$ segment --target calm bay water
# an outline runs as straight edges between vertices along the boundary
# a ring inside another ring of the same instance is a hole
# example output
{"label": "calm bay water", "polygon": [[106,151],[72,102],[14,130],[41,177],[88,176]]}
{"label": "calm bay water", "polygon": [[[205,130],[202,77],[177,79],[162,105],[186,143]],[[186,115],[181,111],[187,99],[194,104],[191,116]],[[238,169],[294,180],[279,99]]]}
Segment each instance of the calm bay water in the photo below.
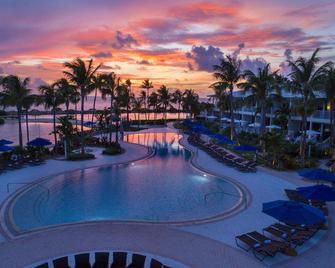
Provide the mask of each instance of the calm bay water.
{"label": "calm bay water", "polygon": [[[53,136],[49,134],[53,131],[53,124],[48,122],[49,123],[42,123],[38,121],[46,121],[52,119],[52,115],[43,115],[41,116],[29,116],[29,132],[30,140],[39,137],[50,139],[53,142]],[[12,141],[17,145],[19,140],[18,135],[18,124],[16,119],[7,119],[4,125],[0,125],[0,139],[7,139]],[[22,118],[22,123],[23,141],[24,145],[27,141],[27,134],[25,120],[26,119]],[[146,115],[142,114],[130,113],[130,120],[137,120],[139,115],[140,120],[145,120]],[[162,113],[153,114],[153,113],[148,114],[149,119],[160,119],[164,118]],[[178,114],[174,113],[168,113],[167,116],[168,119],[178,119]],[[92,114],[84,114],[84,121],[91,121],[92,117]],[[187,113],[181,113],[179,118],[186,118]],[[122,114],[122,118],[126,118],[126,114]],[[81,115],[77,115],[78,120]]]}

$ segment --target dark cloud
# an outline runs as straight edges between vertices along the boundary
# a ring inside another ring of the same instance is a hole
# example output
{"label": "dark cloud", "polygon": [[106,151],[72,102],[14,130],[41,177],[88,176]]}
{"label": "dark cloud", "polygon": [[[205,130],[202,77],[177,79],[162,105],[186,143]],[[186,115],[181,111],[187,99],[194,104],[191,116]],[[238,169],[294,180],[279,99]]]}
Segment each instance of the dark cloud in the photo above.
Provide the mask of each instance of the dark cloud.
{"label": "dark cloud", "polygon": [[39,63],[36,67],[37,69],[42,70],[47,70],[47,69],[44,65],[40,64]]}
{"label": "dark cloud", "polygon": [[47,85],[47,82],[41,78],[38,77],[33,79],[30,82],[30,88],[34,89],[38,89],[39,86],[43,85]]}
{"label": "dark cloud", "polygon": [[242,71],[249,70],[255,73],[257,73],[259,68],[263,68],[267,65],[267,61],[266,60],[262,58],[258,58],[252,59],[248,57],[241,61],[241,69]]}
{"label": "dark cloud", "polygon": [[245,44],[244,43],[240,43],[238,46],[238,48],[233,52],[232,56],[235,58],[237,58],[239,56],[242,49],[245,48]]}
{"label": "dark cloud", "polygon": [[124,34],[120,31],[117,31],[115,35],[115,40],[112,44],[112,47],[115,49],[129,48],[133,45],[138,45],[138,43],[136,39],[130,34]]}
{"label": "dark cloud", "polygon": [[285,61],[284,61],[279,65],[281,74],[285,76],[287,76],[291,73],[291,69],[288,63],[288,61],[292,61],[293,59],[292,54],[292,50],[290,49],[286,49],[284,52]]}
{"label": "dark cloud", "polygon": [[112,57],[112,53],[110,52],[106,52],[100,51],[102,52],[98,52],[96,53],[91,55],[92,57],[97,58],[110,58]]}
{"label": "dark cloud", "polygon": [[101,69],[110,70],[121,70],[122,69],[121,66],[118,65],[110,66],[103,64],[101,67]]}
{"label": "dark cloud", "polygon": [[189,71],[194,71],[194,69],[193,65],[189,62],[188,61],[187,66]]}
{"label": "dark cloud", "polygon": [[220,60],[223,56],[223,52],[219,48],[211,46],[207,48],[203,46],[193,46],[191,52],[186,53],[186,57],[193,60],[197,66],[197,70],[202,71],[206,71],[210,72],[213,71],[213,65],[218,64]]}
{"label": "dark cloud", "polygon": [[142,61],[138,61],[135,63],[142,65],[151,65],[151,63],[147,60],[140,60]]}

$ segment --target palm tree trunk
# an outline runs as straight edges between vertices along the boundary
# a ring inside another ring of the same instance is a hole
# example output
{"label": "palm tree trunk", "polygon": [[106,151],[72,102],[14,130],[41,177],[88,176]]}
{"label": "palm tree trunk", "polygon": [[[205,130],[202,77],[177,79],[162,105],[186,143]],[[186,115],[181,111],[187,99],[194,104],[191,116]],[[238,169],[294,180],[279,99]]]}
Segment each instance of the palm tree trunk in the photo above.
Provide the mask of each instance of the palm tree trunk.
{"label": "palm tree trunk", "polygon": [[261,105],[261,123],[260,134],[263,135],[265,131],[265,127],[266,111],[265,105],[263,102]]}
{"label": "palm tree trunk", "polygon": [[113,97],[111,94],[110,110],[110,127],[109,140],[110,145],[112,142],[112,135],[113,119]]}
{"label": "palm tree trunk", "polygon": [[334,148],[335,140],[335,132],[334,121],[333,123],[334,119],[334,100],[331,100],[330,103],[330,131],[331,143],[331,147]]}
{"label": "palm tree trunk", "polygon": [[25,114],[26,120],[26,129],[27,143],[30,141],[29,133],[29,129],[28,116],[28,110],[26,110],[26,116]]}
{"label": "palm tree trunk", "polygon": [[81,152],[83,155],[85,151],[84,150],[84,128],[83,130],[84,122],[84,90],[85,89],[81,88],[81,123],[80,121],[81,127],[80,139],[81,145]]}
{"label": "palm tree trunk", "polygon": [[78,124],[77,115],[77,103],[75,103],[75,124],[76,128],[78,128]]}
{"label": "palm tree trunk", "polygon": [[57,141],[56,126],[56,107],[53,107],[53,129],[54,139],[55,149],[57,146]]}
{"label": "palm tree trunk", "polygon": [[127,104],[126,107],[126,111],[127,121],[128,126],[129,124],[129,104]]}
{"label": "palm tree trunk", "polygon": [[93,104],[92,118],[91,121],[92,123],[94,118],[96,105],[97,93],[97,89],[96,87],[95,92]]}
{"label": "palm tree trunk", "polygon": [[302,119],[302,136],[300,144],[300,155],[303,166],[305,163],[306,145],[306,140],[307,122],[307,101],[305,98],[304,103],[304,109]]}
{"label": "palm tree trunk", "polygon": [[178,102],[178,120],[180,120],[180,102]]}
{"label": "palm tree trunk", "polygon": [[230,91],[230,114],[231,120],[230,124],[231,130],[231,138],[233,141],[235,134],[235,126],[234,117],[233,100],[233,89],[231,86]]}
{"label": "palm tree trunk", "polygon": [[69,117],[69,103],[70,105],[69,100],[67,100],[65,104],[66,106],[66,117]]}
{"label": "palm tree trunk", "polygon": [[21,107],[17,107],[18,118],[19,132],[19,145],[22,149],[23,146],[22,133],[21,119],[21,115],[22,113],[21,111]]}

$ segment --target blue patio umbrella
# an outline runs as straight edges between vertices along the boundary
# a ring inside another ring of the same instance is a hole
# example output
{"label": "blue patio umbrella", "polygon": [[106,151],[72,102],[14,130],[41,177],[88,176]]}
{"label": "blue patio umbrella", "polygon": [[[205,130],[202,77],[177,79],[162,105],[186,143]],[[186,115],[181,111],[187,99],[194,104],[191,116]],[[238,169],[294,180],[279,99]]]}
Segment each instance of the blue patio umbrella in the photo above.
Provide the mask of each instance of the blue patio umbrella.
{"label": "blue patio umbrella", "polygon": [[92,127],[96,125],[96,123],[95,122],[87,121],[89,122],[85,122],[83,125],[86,127]]}
{"label": "blue patio umbrella", "polygon": [[15,148],[8,146],[4,145],[0,145],[0,152],[8,152],[13,150]]}
{"label": "blue patio umbrella", "polygon": [[216,143],[221,144],[228,144],[232,145],[236,144],[236,142],[226,137],[222,139],[221,139]]}
{"label": "blue patio umbrella", "polygon": [[0,141],[0,145],[4,145],[13,144],[13,142],[5,139],[1,139]]}
{"label": "blue patio umbrella", "polygon": [[234,149],[234,150],[239,151],[254,152],[255,152],[259,149],[258,148],[250,145],[244,144],[243,144],[239,146],[235,146]]}
{"label": "blue patio umbrella", "polygon": [[41,138],[37,138],[27,143],[28,145],[36,147],[42,147],[47,146],[53,144],[47,139]]}
{"label": "blue patio umbrella", "polygon": [[278,220],[287,224],[297,225],[304,224],[309,225],[313,224],[317,224],[325,221],[325,217],[321,210],[315,207],[298,202],[294,201],[276,200],[278,201],[267,202],[269,203],[263,203],[263,207],[262,212],[277,219]]}
{"label": "blue patio umbrella", "polygon": [[308,199],[322,201],[335,201],[335,189],[326,185],[320,184],[322,185],[316,185],[307,187],[303,187],[297,188],[298,194]]}
{"label": "blue patio umbrella", "polygon": [[227,137],[223,135],[219,134],[212,134],[208,136],[211,138],[220,140],[221,139],[226,139]]}
{"label": "blue patio umbrella", "polygon": [[210,135],[213,134],[211,131],[202,125],[197,125],[192,127],[192,131],[193,131],[200,134]]}
{"label": "blue patio umbrella", "polygon": [[190,119],[186,119],[182,121],[182,124],[185,125],[192,125],[192,121]]}
{"label": "blue patio umbrella", "polygon": [[335,174],[329,171],[323,169],[317,168],[312,168],[308,169],[305,169],[298,172],[298,174],[302,177],[312,180],[323,181],[335,182]]}

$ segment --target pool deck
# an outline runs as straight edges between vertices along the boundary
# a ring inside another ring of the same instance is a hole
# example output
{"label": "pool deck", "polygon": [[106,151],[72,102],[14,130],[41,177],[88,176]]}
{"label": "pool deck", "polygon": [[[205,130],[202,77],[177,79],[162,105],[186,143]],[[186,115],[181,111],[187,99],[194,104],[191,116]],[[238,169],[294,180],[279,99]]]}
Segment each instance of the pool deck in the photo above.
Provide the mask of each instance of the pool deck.
{"label": "pool deck", "polygon": [[[249,205],[241,212],[226,219],[202,224],[183,226],[153,225],[147,224],[100,222],[65,225],[29,233],[10,239],[5,236],[0,237],[0,259],[1,267],[20,267],[66,254],[100,249],[123,250],[153,254],[175,260],[191,267],[199,268],[209,267],[213,268],[232,267],[302,267],[306,268],[313,267],[334,268],[335,258],[335,233],[332,223],[335,214],[334,205],[330,204],[329,230],[318,235],[304,246],[298,249],[299,255],[293,258],[289,258],[279,254],[274,260],[269,259],[264,262],[258,262],[250,252],[246,252],[236,247],[234,237],[239,234],[255,230],[260,231],[275,220],[261,212],[262,203],[278,199],[286,199],[284,189],[311,184],[300,179],[295,173],[287,172],[278,172],[259,167],[257,173],[242,173],[217,162],[204,152],[189,145],[184,137],[180,142],[186,147],[195,152],[193,160],[195,166],[204,170],[233,180],[247,188],[251,195]],[[109,164],[116,164],[143,158],[149,154],[147,148],[139,145],[123,143],[126,153],[122,155],[111,157],[101,155],[101,149],[96,149],[97,159],[83,162],[69,162],[58,160],[49,160],[46,164],[36,167],[28,167],[20,170],[9,172],[0,176],[0,198],[1,204],[12,192],[25,185],[11,184],[9,194],[7,190],[7,183],[29,183],[39,178],[71,170]],[[141,132],[169,132],[174,130],[170,128],[145,130]]]}

